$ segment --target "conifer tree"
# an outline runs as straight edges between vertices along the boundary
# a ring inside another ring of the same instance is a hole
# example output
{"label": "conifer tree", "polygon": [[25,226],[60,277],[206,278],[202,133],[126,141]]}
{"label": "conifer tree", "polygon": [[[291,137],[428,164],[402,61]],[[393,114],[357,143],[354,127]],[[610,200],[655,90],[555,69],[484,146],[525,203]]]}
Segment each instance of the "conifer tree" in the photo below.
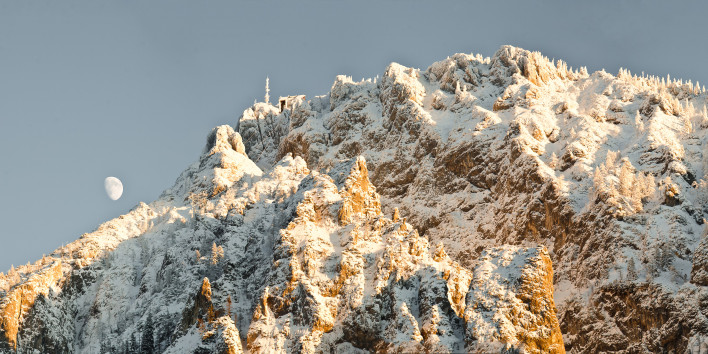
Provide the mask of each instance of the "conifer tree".
{"label": "conifer tree", "polygon": [[222,246],[217,246],[215,242],[212,244],[211,253],[211,264],[214,265],[218,264],[219,260],[224,257],[224,250]]}
{"label": "conifer tree", "polygon": [[633,168],[630,161],[625,158],[622,162],[620,169],[619,176],[619,191],[621,195],[626,197],[630,197],[632,193],[632,188],[634,184],[634,177]]}
{"label": "conifer tree", "polygon": [[631,205],[635,212],[640,212],[643,208],[642,199],[645,195],[644,194],[644,190],[645,176],[644,178],[640,172],[635,180],[634,184],[632,187],[631,200]]}
{"label": "conifer tree", "polygon": [[134,335],[131,335],[131,337],[127,347],[127,352],[132,354],[135,353],[139,353],[139,349],[140,349],[138,345]]}
{"label": "conifer tree", "polygon": [[630,258],[628,262],[627,275],[627,280],[629,281],[633,281],[637,279],[636,265],[635,264],[634,258]]}
{"label": "conifer tree", "polygon": [[101,340],[100,345],[100,352],[103,353],[108,354],[113,352],[113,351],[109,343],[104,339],[105,340]]}
{"label": "conifer tree", "polygon": [[152,315],[148,313],[148,317],[145,324],[142,332],[142,336],[140,348],[140,354],[151,354],[155,352],[154,339],[154,331],[153,326]]}
{"label": "conifer tree", "polygon": [[607,152],[605,164],[605,169],[609,172],[613,170],[615,166],[617,158],[618,158],[619,152],[616,152],[609,150]]}
{"label": "conifer tree", "polygon": [[556,154],[557,153],[553,152],[549,163],[549,167],[553,169],[555,169],[559,167],[559,159]]}
{"label": "conifer tree", "polygon": [[638,131],[640,132],[644,131],[644,122],[638,110],[635,115],[635,125]]}
{"label": "conifer tree", "polygon": [[595,168],[595,170],[593,176],[593,183],[595,194],[595,198],[601,196],[604,191],[604,182],[605,174],[602,165],[600,166]]}

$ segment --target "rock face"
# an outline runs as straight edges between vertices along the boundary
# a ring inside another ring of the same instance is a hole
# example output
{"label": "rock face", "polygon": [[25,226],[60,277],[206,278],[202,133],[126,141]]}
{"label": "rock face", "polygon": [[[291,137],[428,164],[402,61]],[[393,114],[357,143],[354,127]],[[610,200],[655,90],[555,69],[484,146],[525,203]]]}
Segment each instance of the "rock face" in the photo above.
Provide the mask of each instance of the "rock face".
{"label": "rock face", "polygon": [[704,237],[696,249],[693,255],[693,261],[691,273],[691,283],[698,285],[704,286],[708,286],[708,238]]}
{"label": "rock face", "polygon": [[491,351],[564,353],[563,341],[553,299],[553,271],[547,248],[504,245],[486,248],[467,268],[449,257],[441,243],[433,245],[397,213],[392,220],[383,215],[379,193],[369,178],[369,164],[361,155],[339,161],[324,173],[309,169],[304,159],[287,154],[262,171],[246,154],[240,135],[224,125],[211,132],[200,160],[188,168],[156,202],[141,205],[34,264],[3,275],[1,352],[105,353],[146,352],[184,353],[299,352],[484,352]]}
{"label": "rock face", "polygon": [[635,76],[622,69],[617,75],[569,69],[563,61],[553,62],[541,55],[505,45],[490,58],[459,53],[422,71],[391,63],[380,79],[357,82],[338,75],[328,95],[297,100],[287,110],[260,102],[245,110],[236,130],[220,125],[209,134],[204,152],[157,201],[139,206],[39,261],[0,275],[0,352],[108,353],[143,352],[193,353],[286,352],[531,352],[696,352],[708,345],[708,273],[704,218],[708,210],[708,159],[704,153],[708,125],[707,94],[694,83]]}
{"label": "rock face", "polygon": [[[708,121],[705,91],[694,83],[653,77],[639,77],[624,69],[614,76],[603,71],[590,74],[584,69],[573,70],[561,61],[553,62],[541,55],[505,45],[491,58],[458,54],[422,70],[391,64],[380,79],[355,82],[344,76],[337,77],[329,94],[309,100],[281,113],[268,104],[256,104],[244,112],[239,125],[247,153],[260,167],[269,166],[287,153],[304,158],[311,170],[329,171],[341,161],[360,154],[367,159],[372,182],[381,194],[382,210],[389,215],[397,206],[409,224],[434,243],[442,242],[452,258],[470,270],[491,245],[508,244],[530,247],[545,245],[556,269],[553,280],[565,347],[574,352],[659,350],[668,347],[680,352],[707,337],[708,320],[696,311],[705,295],[703,246],[699,247],[708,203],[706,144]],[[656,321],[645,318],[657,308],[642,308],[644,300],[662,304],[664,315]],[[641,322],[641,327],[629,327],[627,318]],[[615,316],[606,316],[611,302]]]}
{"label": "rock face", "polygon": [[[528,249],[510,246],[490,249],[471,272],[449,258],[440,244],[434,248],[404,221],[395,222],[381,215],[379,197],[368,178],[365,160],[360,157],[342,167],[352,167],[340,186],[331,176],[314,173],[301,182],[302,197],[296,208],[296,216],[281,233],[275,252],[274,277],[268,279],[266,289],[255,309],[247,340],[250,352],[349,352],[353,351],[414,352],[451,352],[519,349],[526,352],[564,352],[552,294],[552,266],[545,248]],[[335,168],[334,177],[342,175]]]}

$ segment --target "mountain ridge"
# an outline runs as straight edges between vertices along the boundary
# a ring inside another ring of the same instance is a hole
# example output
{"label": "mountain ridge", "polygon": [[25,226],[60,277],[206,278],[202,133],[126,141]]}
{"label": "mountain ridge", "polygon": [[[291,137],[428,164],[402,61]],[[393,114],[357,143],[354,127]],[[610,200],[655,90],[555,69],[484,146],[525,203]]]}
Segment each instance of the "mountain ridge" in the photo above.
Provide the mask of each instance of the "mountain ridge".
{"label": "mountain ridge", "polygon": [[[505,46],[489,58],[459,53],[422,71],[392,63],[379,81],[354,81],[342,75],[335,80],[329,97],[315,98],[282,115],[257,105],[245,112],[239,126],[249,155],[261,165],[289,151],[305,158],[311,168],[326,169],[334,162],[353,153],[364,155],[371,164],[372,180],[382,195],[383,210],[399,206],[410,222],[433,241],[442,241],[458,261],[476,259],[486,244],[545,244],[554,262],[556,295],[566,347],[582,351],[683,349],[706,340],[702,328],[706,315],[680,310],[700,308],[697,299],[705,297],[704,289],[691,283],[693,253],[704,234],[705,176],[704,142],[707,117],[705,90],[691,82],[633,75],[623,68],[616,77],[603,71],[590,74],[583,68],[572,70],[562,61],[553,62],[536,52]],[[605,310],[588,299],[606,299],[594,289],[624,293],[626,286],[653,290],[636,292],[637,298],[623,296],[624,306],[613,309],[618,321],[606,318]],[[666,297],[675,300],[660,321],[637,321],[633,318],[651,316],[652,311],[636,304]],[[598,323],[594,330],[583,329],[583,323]],[[639,332],[628,329],[634,325],[643,329]],[[614,289],[616,283],[628,283]]]}
{"label": "mountain ridge", "polygon": [[[338,75],[328,95],[297,100],[284,111],[268,103],[257,103],[242,113],[237,132],[227,125],[213,129],[202,156],[155,203],[141,205],[31,266],[0,277],[1,345],[7,348],[91,352],[128,349],[151,327],[158,351],[374,351],[451,351],[520,350],[526,352],[565,352],[686,350],[706,343],[704,230],[706,167],[702,151],[708,125],[705,91],[692,83],[634,76],[624,69],[616,76],[571,69],[561,61],[553,62],[538,53],[504,45],[492,58],[458,53],[422,71],[391,63],[380,80],[355,81]],[[410,262],[443,271],[412,272],[413,283],[397,281],[381,269],[404,271]],[[353,244],[372,246],[370,256],[345,256]],[[346,330],[352,318],[368,318],[356,331]],[[71,331],[46,325],[74,319]],[[371,280],[385,280],[374,297],[369,289]],[[172,304],[161,310],[147,295]],[[364,289],[361,300],[350,298],[359,285]],[[374,318],[360,310],[372,305]],[[377,271],[366,269],[377,264],[389,264]],[[410,288],[419,289],[417,296],[405,295]],[[448,296],[430,296],[428,291],[440,291]],[[479,306],[497,315],[488,318]],[[272,284],[265,289],[256,277]]]}

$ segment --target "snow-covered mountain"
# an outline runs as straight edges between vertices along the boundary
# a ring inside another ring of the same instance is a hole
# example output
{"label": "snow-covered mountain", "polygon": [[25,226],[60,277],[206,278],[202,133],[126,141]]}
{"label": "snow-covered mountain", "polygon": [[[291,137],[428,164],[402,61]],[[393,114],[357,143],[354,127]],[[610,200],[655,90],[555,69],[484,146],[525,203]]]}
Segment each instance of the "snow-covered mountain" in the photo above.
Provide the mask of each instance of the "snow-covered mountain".
{"label": "snow-covered mountain", "polygon": [[259,102],[245,111],[235,127],[215,127],[198,162],[188,168],[156,202],[140,205],[32,265],[17,268],[0,277],[0,351],[15,352],[318,352],[630,352],[693,351],[708,349],[708,251],[703,214],[708,213],[708,154],[703,155],[708,129],[707,93],[696,83],[633,75],[622,69],[617,75],[573,69],[531,52],[505,45],[491,58],[460,54],[433,64],[424,71],[391,63],[381,78],[356,82],[345,76],[337,77],[329,94],[307,100],[297,95],[277,106]]}
{"label": "snow-covered mountain", "polygon": [[370,183],[364,157],[344,160],[327,174],[309,170],[304,159],[287,154],[265,173],[247,157],[239,134],[227,125],[213,130],[200,161],[183,173],[172,188],[150,205],[143,204],[31,266],[15,270],[5,279],[2,309],[3,350],[23,352],[168,352],[279,352],[452,351],[512,347],[562,351],[562,341],[554,306],[551,262],[545,247],[502,246],[490,248],[468,269],[448,257],[442,244],[432,245],[396,212],[389,218],[383,215],[376,188]]}

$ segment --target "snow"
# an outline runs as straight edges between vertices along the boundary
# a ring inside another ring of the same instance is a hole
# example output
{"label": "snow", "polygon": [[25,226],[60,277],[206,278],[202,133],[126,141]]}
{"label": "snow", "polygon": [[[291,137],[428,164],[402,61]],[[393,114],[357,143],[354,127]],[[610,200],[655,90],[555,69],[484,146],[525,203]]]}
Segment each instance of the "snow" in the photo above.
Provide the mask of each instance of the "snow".
{"label": "snow", "polygon": [[[561,61],[550,61],[539,54],[504,46],[491,58],[458,54],[422,70],[391,64],[377,85],[340,76],[333,85],[329,107],[318,109],[311,105],[311,118],[299,118],[302,124],[265,143],[266,149],[292,151],[304,157],[312,169],[326,170],[341,161],[354,146],[373,165],[374,181],[382,192],[382,209],[389,212],[398,205],[414,227],[422,227],[433,242],[442,241],[455,259],[462,262],[479,257],[479,249],[501,243],[548,246],[556,267],[555,282],[559,309],[570,308],[570,304],[593,295],[591,283],[601,287],[627,280],[627,258],[635,259],[639,282],[648,281],[673,294],[691,286],[687,281],[691,271],[691,254],[703,235],[702,206],[707,201],[701,180],[706,173],[702,147],[706,140],[706,94],[689,83],[634,75],[623,69],[615,76],[603,71],[590,74],[583,68],[574,71]],[[629,203],[636,196],[607,194],[603,188],[618,188],[618,171],[605,175],[605,186],[595,185],[594,173],[603,166],[609,152],[618,152],[618,160],[627,159],[637,177],[651,174],[657,182],[650,196],[643,198],[639,209]],[[679,196],[679,206],[667,206],[663,194],[667,184],[660,181],[670,176]],[[316,152],[289,150],[296,138],[318,144]],[[263,166],[272,163],[258,154],[257,144],[246,144],[250,156]],[[528,212],[533,204],[554,204],[556,216],[548,217],[549,209]],[[463,171],[481,170],[481,177],[472,177],[445,165],[448,158]],[[552,227],[568,214],[572,227],[561,232]],[[508,150],[512,141],[519,144],[522,158],[511,159]],[[522,181],[518,177],[539,172],[541,181]],[[365,111],[363,122],[350,125],[348,118]],[[657,254],[667,255],[658,269],[653,269]],[[251,125],[253,117],[246,111],[240,121]],[[375,171],[378,166],[385,166],[386,172]],[[549,189],[557,193],[549,201]],[[696,178],[696,187],[687,181]],[[555,153],[556,164],[550,166]],[[591,231],[598,226],[603,232]]]}
{"label": "snow", "polygon": [[[37,284],[36,298],[50,298],[40,315],[49,322],[62,320],[65,306],[75,309],[74,324],[46,335],[70,344],[73,352],[93,352],[108,342],[120,347],[139,334],[148,314],[161,324],[155,341],[167,352],[191,351],[204,344],[196,325],[172,339],[187,304],[205,276],[213,280],[215,306],[222,308],[230,295],[237,318],[230,323],[214,321],[206,328],[232,344],[252,336],[272,350],[294,345],[297,332],[311,345],[351,350],[351,343],[332,344],[345,333],[348,310],[338,309],[337,300],[353,306],[381,306],[374,299],[384,293],[395,299],[388,339],[401,349],[428,340],[425,328],[448,325],[452,334],[435,339],[447,348],[465,348],[467,335],[438,312],[422,313],[414,289],[434,288],[444,272],[449,272],[447,300],[454,315],[474,324],[479,348],[515,347],[524,328],[508,321],[510,310],[523,308],[515,282],[525,271],[545,246],[553,262],[553,299],[561,317],[579,306],[584,314],[595,310],[599,290],[618,285],[652,284],[678,304],[688,294],[700,294],[702,288],[690,283],[693,253],[704,234],[706,191],[707,94],[688,83],[636,76],[623,69],[616,76],[603,72],[589,73],[507,45],[490,58],[460,53],[420,70],[391,63],[380,80],[353,81],[351,77],[337,76],[329,94],[298,102],[284,112],[265,102],[247,108],[237,125],[239,132],[226,125],[214,128],[201,155],[156,202],[140,205],[34,264],[0,277],[0,309],[7,309],[24,284]],[[365,156],[370,178],[380,195],[381,215],[354,216],[348,225],[340,225],[337,214],[345,199],[342,184],[358,155]],[[284,289],[305,293],[316,306],[312,316],[335,329],[323,334],[295,321],[294,313],[276,317],[266,305],[261,320],[251,322],[264,301],[285,301]],[[621,161],[630,163],[633,181],[650,174],[656,179],[650,193],[639,198],[632,192],[619,193]],[[356,270],[342,285],[341,299],[335,300],[325,294],[343,266]],[[223,247],[224,258],[212,265],[211,244]],[[440,243],[450,257],[440,262],[431,255]],[[399,206],[404,222],[385,219]],[[635,263],[637,279],[628,279],[628,259]],[[570,346],[584,334],[568,333],[563,336]],[[607,156],[617,153],[617,163],[608,165]],[[486,310],[470,311],[470,302]],[[523,320],[537,315],[521,311]],[[32,339],[42,334],[27,332]]]}

